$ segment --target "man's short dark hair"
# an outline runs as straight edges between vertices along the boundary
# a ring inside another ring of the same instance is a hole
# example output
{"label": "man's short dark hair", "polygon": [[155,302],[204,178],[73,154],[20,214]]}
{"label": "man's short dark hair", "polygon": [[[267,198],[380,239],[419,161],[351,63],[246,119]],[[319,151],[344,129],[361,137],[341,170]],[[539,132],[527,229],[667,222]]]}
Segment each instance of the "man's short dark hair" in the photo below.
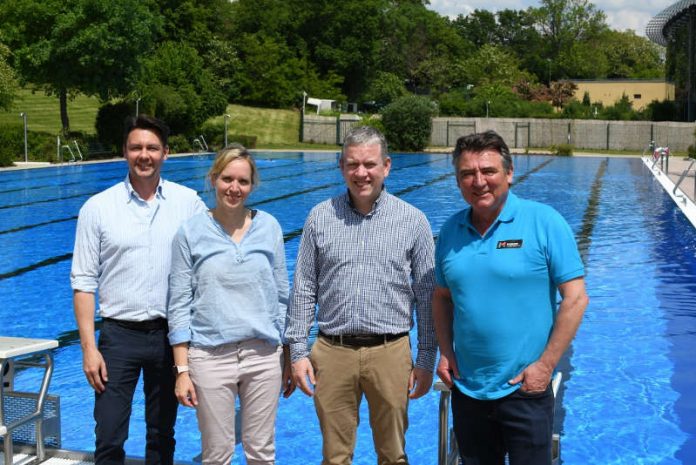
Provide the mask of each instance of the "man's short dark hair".
{"label": "man's short dark hair", "polygon": [[379,145],[382,159],[385,160],[389,158],[387,142],[385,136],[380,131],[373,127],[369,126],[362,126],[358,127],[355,127],[349,130],[344,139],[342,149],[341,158],[343,158],[349,146],[364,145]]}
{"label": "man's short dark hair", "polygon": [[164,148],[168,147],[168,138],[170,130],[166,123],[159,119],[145,114],[141,114],[136,117],[132,116],[127,117],[124,124],[124,128],[123,145],[126,146],[129,134],[136,129],[150,130],[158,136],[163,147]]}
{"label": "man's short dark hair", "polygon": [[457,169],[458,160],[462,153],[467,152],[479,153],[488,150],[493,150],[498,152],[502,156],[503,166],[506,173],[511,172],[513,165],[512,158],[508,147],[503,138],[494,131],[490,130],[480,133],[476,133],[460,137],[457,141],[452,156],[452,164]]}

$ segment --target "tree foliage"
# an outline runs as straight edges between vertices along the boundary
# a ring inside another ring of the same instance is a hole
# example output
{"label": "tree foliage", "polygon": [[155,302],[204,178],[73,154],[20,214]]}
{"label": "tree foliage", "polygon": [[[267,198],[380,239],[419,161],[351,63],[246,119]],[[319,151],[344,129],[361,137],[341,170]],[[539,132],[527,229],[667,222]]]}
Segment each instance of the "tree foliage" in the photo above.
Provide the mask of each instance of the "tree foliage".
{"label": "tree foliage", "polygon": [[15,64],[23,80],[43,87],[48,93],[59,96],[63,129],[66,133],[69,129],[67,102],[69,93],[78,92],[106,99],[128,93],[134,76],[137,72],[140,56],[148,52],[162,24],[160,16],[148,1],[129,0],[4,0],[0,7],[0,22],[7,30],[5,39],[14,52]]}
{"label": "tree foliage", "polygon": [[9,55],[9,50],[7,47],[0,43],[0,109],[9,110],[14,100],[17,88],[17,82],[14,71],[7,62],[7,58]]}

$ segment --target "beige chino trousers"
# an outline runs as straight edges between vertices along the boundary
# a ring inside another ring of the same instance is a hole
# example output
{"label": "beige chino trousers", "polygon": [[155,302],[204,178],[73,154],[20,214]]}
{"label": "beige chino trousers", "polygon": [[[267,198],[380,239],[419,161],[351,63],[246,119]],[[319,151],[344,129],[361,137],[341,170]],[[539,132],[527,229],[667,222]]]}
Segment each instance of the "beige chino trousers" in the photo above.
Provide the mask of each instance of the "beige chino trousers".
{"label": "beige chino trousers", "polygon": [[352,463],[356,438],[356,430],[359,423],[359,407],[364,394],[368,402],[371,428],[379,465],[408,464],[405,449],[405,433],[408,426],[407,409],[408,405],[408,382],[412,367],[409,337],[404,337],[373,347],[350,347],[333,345],[320,336],[313,346],[310,358],[315,371],[316,381],[314,400],[323,438],[323,465],[348,465]]}
{"label": "beige chino trousers", "polygon": [[253,339],[235,343],[226,344],[213,348],[202,348],[190,347],[188,356],[191,378],[195,388],[198,401],[196,410],[202,443],[202,465],[228,465],[234,453],[235,443],[235,399],[239,395],[242,431],[241,440],[248,465],[271,465],[275,463],[275,422],[282,381],[282,348],[259,339]]}

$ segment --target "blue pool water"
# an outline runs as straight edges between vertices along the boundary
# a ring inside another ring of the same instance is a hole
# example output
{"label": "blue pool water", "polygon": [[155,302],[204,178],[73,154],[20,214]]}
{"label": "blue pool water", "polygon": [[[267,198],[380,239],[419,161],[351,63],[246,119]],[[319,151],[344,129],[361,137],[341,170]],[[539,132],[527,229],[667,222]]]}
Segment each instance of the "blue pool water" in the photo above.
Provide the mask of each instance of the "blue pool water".
{"label": "blue pool water", "polygon": [[[576,234],[587,269],[587,285],[591,300],[585,320],[564,363],[563,407],[558,413],[562,434],[562,457],[565,464],[696,464],[696,321],[696,232],[637,158],[556,158],[541,156],[515,156],[515,191],[521,196],[551,204],[565,216]],[[72,312],[69,273],[75,223],[79,208],[89,196],[123,179],[127,169],[122,161],[93,165],[80,165],[0,173],[0,308],[0,335],[58,338],[62,344],[55,354],[56,368],[50,391],[61,397],[63,448],[91,451],[93,445],[92,394],[81,371],[81,354]],[[343,190],[335,153],[257,154],[262,182],[249,201],[278,218],[287,237],[286,247],[289,270],[292,275],[301,229],[308,211],[318,202]],[[387,189],[426,212],[435,235],[447,217],[463,206],[446,155],[395,155]],[[320,461],[321,439],[311,400],[298,393],[281,402],[278,417],[278,463],[290,465]],[[411,404],[407,451],[413,465],[436,463],[436,443],[438,395],[433,392]],[[168,159],[164,172],[165,177],[197,189],[211,203],[203,181],[210,162],[209,156]],[[199,438],[193,411],[179,409],[176,460],[191,461],[199,452]],[[142,396],[137,394],[127,454],[142,457],[144,439]],[[376,463],[364,410],[355,457],[357,465]],[[35,385],[35,375],[27,371],[18,375],[18,387]],[[244,463],[239,447],[233,464]]]}

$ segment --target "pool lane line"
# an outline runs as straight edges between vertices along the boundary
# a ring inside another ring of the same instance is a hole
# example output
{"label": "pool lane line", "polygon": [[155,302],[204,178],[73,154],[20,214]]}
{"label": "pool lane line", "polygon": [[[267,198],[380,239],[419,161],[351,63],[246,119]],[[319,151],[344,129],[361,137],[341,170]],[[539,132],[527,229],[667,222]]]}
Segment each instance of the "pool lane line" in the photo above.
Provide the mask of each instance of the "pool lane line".
{"label": "pool lane line", "polygon": [[[79,165],[69,165],[72,166],[81,166],[81,171],[69,171],[65,173],[57,173],[62,166],[56,165],[50,168],[55,168],[52,172],[39,176],[33,174],[30,176],[17,176],[10,178],[4,176],[0,176],[0,185],[13,182],[19,182],[27,180],[32,181],[38,179],[55,178],[58,176],[66,176],[92,174],[99,174],[112,171],[122,170],[126,159],[121,158],[98,163]],[[295,165],[298,160],[286,158],[278,158],[272,160],[288,160],[288,163],[279,166],[265,167],[263,169],[279,168],[285,166]],[[326,161],[316,160],[308,160],[304,163],[323,163]],[[178,171],[190,169],[185,167],[173,168],[171,171]],[[176,166],[180,163],[174,163],[170,164],[165,164],[165,167],[172,166]],[[186,157],[172,157],[176,159],[182,159]],[[100,169],[107,165],[111,165],[104,169]],[[189,160],[183,160],[185,163]],[[0,191],[2,193],[6,191]]]}
{"label": "pool lane line", "polygon": [[0,280],[11,278],[25,273],[39,268],[61,262],[70,259],[73,255],[71,252],[66,254],[52,257],[30,265],[22,268],[17,269],[7,273],[0,274]]}
{"label": "pool lane line", "polygon": [[74,220],[77,220],[78,216],[74,216],[66,218],[61,218],[44,222],[28,225],[21,226],[5,230],[0,231],[0,235],[18,232],[34,228],[52,224]]}
{"label": "pool lane line", "polygon": [[[79,342],[79,333],[77,329],[73,329],[61,333],[57,338],[59,342],[59,347],[63,347],[73,345]],[[405,194],[431,185],[450,177],[454,176],[454,173],[447,173],[431,180],[426,183],[416,186],[411,186],[396,192],[392,195],[399,197]],[[555,159],[551,159],[546,161],[524,174],[518,179],[517,183],[523,182],[532,174],[542,169]],[[283,235],[284,243],[301,236],[304,228],[299,228]],[[101,328],[101,320],[95,320],[95,329]],[[434,235],[432,240],[437,241],[437,235]]]}
{"label": "pool lane line", "polygon": [[[16,204],[0,205],[0,210],[5,209],[17,208],[22,207],[45,203],[49,203],[54,202],[82,197],[86,197],[98,194],[110,186],[94,191],[49,199],[37,200]],[[191,177],[178,179],[169,179],[171,182],[182,183],[197,179],[205,179],[206,176],[195,176]],[[391,171],[394,171],[431,163],[431,159],[427,161],[396,168]],[[301,165],[288,163],[287,165],[269,167],[265,170],[272,169],[286,168],[289,166],[303,166]],[[282,176],[268,179],[267,181],[272,181],[280,178],[294,176],[292,175],[282,175]],[[337,169],[333,166],[314,171],[314,172],[332,169]],[[191,171],[187,168],[176,169],[176,171]],[[324,163],[317,161],[311,161],[307,163]],[[199,194],[203,193],[205,191],[197,190]],[[120,179],[118,178],[106,178],[109,179]],[[162,173],[166,175],[170,173]]]}
{"label": "pool lane line", "polygon": [[[17,232],[47,225],[62,222],[73,220],[77,220],[77,216],[71,216],[73,217],[62,218],[44,222],[21,226],[13,228],[6,230],[0,230],[0,235],[4,234]],[[296,174],[290,174],[266,179],[265,182],[269,182],[292,177],[297,176]],[[328,167],[313,171],[313,173],[316,173],[335,169],[335,167]],[[197,191],[199,195],[205,192],[203,191]],[[197,177],[189,178],[190,179],[194,179]]]}
{"label": "pool lane line", "polygon": [[[40,203],[46,203],[84,196],[90,196],[100,192],[106,188],[111,187],[111,185],[98,191],[94,191],[89,193],[82,193],[70,196],[56,197],[50,199],[34,200],[35,201],[15,204],[0,205],[0,209],[4,209],[27,206]],[[190,168],[181,168],[173,169],[163,173],[164,179],[179,183],[187,182],[198,179],[205,179],[207,175],[176,179],[168,179],[169,174],[184,171],[190,171]],[[32,188],[24,188],[8,191],[0,191],[0,194],[7,192],[12,192],[36,189],[55,189],[70,185],[81,184],[82,180],[73,182],[55,185],[43,186]],[[104,181],[114,181],[124,179],[125,175],[114,176],[110,175],[95,180],[99,182]],[[263,171],[298,166],[302,166],[295,163],[290,163],[280,166],[265,167]],[[306,163],[321,163],[317,161],[310,161]],[[269,181],[274,180],[279,177],[267,179]],[[289,175],[283,175],[282,177],[291,176]],[[324,169],[334,169],[332,167]]]}
{"label": "pool lane line", "polygon": [[608,164],[608,159],[604,158],[598,168],[591,188],[587,206],[584,212],[580,230],[576,236],[578,247],[583,263],[587,262],[590,246],[592,241],[591,237],[593,232],[598,214],[599,204],[603,180]]}
{"label": "pool lane line", "polygon": [[[604,175],[605,175],[608,164],[608,158],[605,158],[600,164],[595,174],[594,180],[590,190],[587,207],[584,212],[580,230],[576,235],[576,240],[581,258],[584,264],[587,263],[591,241],[591,237],[596,223]],[[559,361],[555,371],[563,373],[563,378],[558,390],[556,397],[556,407],[554,417],[554,424],[560,433],[564,431],[565,409],[563,406],[563,400],[567,382],[572,376],[572,365],[571,360],[573,353],[573,345],[571,340],[571,343]]]}
{"label": "pool lane line", "polygon": [[[0,280],[17,276],[44,266],[47,266],[62,261],[66,260],[72,257],[72,253],[50,258],[22,268],[17,269],[7,273],[0,274]],[[322,189],[342,184],[344,182],[342,181],[316,187],[293,194],[262,200],[262,201],[249,204],[250,207],[262,204],[284,199]],[[400,167],[393,170],[394,171],[415,167],[430,163],[430,160]],[[299,233],[295,230],[287,234],[290,239],[289,240],[298,235],[301,234],[301,229]],[[26,229],[30,228],[22,227]]]}

